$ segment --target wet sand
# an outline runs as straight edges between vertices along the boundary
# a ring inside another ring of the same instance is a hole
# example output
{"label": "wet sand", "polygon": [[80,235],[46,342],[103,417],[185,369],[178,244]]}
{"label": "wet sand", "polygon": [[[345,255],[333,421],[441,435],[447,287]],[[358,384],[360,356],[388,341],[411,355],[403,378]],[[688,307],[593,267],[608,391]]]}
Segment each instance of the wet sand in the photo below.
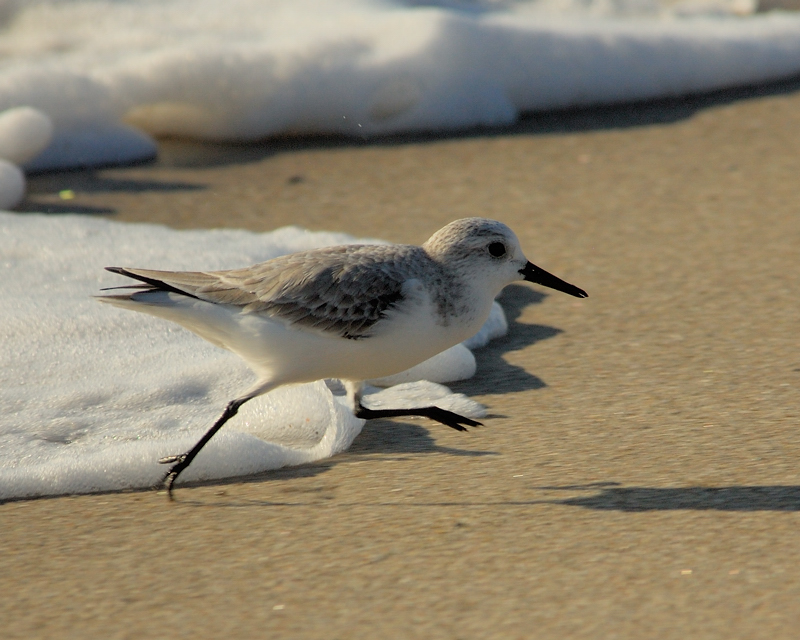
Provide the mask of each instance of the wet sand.
{"label": "wet sand", "polygon": [[800,300],[797,283],[800,223],[800,82],[756,92],[736,92],[691,100],[540,116],[511,128],[451,137],[400,138],[369,143],[322,140],[286,141],[245,148],[165,143],[161,161],[150,165],[35,177],[23,210],[80,211],[126,222],[149,221],[181,228],[226,226],[265,230],[288,224],[417,243],[451,219],[471,215],[498,218],[514,228],[534,262],[589,291],[586,301],[523,285],[508,288],[502,299],[512,321],[508,337],[478,352],[479,375],[454,387],[489,405],[487,425],[463,435],[424,420],[369,422],[351,450],[330,460],[247,479],[178,489],[175,505],[153,492],[56,498],[0,504],[0,618],[5,638],[269,637],[274,638],[795,638],[800,627],[800,408]]}

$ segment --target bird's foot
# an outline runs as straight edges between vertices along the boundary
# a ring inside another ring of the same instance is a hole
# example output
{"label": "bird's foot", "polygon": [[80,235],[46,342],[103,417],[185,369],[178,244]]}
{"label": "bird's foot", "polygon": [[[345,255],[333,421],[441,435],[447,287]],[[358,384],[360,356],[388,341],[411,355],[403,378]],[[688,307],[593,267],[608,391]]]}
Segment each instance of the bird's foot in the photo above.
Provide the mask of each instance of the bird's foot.
{"label": "bird's foot", "polygon": [[467,431],[466,426],[483,426],[482,423],[436,406],[404,409],[370,409],[360,404],[354,414],[357,418],[366,419],[386,418],[410,416],[418,416],[427,417],[443,424],[458,431]]}
{"label": "bird's foot", "polygon": [[425,415],[431,419],[439,422],[458,431],[467,431],[466,426],[476,427],[484,425],[480,422],[472,419],[441,408],[436,406],[428,407],[428,411]]}
{"label": "bird's foot", "polygon": [[187,458],[188,454],[184,453],[179,455],[166,456],[158,460],[159,464],[174,464],[157,485],[157,488],[162,488],[166,489],[170,501],[174,500],[172,491],[174,483],[177,478],[188,465]]}

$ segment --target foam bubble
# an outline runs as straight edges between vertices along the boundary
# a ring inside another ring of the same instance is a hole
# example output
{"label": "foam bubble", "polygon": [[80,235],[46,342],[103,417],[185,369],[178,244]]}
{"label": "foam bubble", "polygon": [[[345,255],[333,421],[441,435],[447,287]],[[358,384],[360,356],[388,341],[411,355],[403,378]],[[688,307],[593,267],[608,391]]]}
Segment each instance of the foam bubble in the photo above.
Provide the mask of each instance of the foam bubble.
{"label": "foam bubble", "polygon": [[28,107],[16,107],[0,113],[0,157],[16,164],[23,164],[33,159],[49,144],[53,134],[53,124],[50,118],[39,110]]}
{"label": "foam bubble", "polygon": [[0,159],[0,209],[8,209],[17,205],[24,197],[26,184],[25,177],[20,168],[10,162]]}

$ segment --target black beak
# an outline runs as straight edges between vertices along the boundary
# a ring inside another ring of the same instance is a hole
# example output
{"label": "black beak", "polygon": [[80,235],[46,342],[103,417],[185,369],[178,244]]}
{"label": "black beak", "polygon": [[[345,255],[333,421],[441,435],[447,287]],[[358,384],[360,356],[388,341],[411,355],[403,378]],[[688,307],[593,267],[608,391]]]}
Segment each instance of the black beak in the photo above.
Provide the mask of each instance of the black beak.
{"label": "black beak", "polygon": [[527,262],[526,266],[519,271],[526,281],[538,284],[560,291],[579,298],[585,298],[589,296],[585,291],[573,285],[566,282],[544,270],[529,262]]}

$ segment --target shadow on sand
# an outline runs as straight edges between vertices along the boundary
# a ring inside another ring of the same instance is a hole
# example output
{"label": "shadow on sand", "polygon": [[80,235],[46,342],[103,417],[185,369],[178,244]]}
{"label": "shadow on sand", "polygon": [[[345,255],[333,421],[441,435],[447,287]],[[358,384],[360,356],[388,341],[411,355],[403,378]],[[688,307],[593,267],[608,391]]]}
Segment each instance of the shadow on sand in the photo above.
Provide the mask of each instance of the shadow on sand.
{"label": "shadow on sand", "polygon": [[545,388],[545,382],[523,368],[506,362],[503,357],[506,353],[521,350],[562,333],[561,329],[544,325],[519,323],[517,320],[527,306],[541,303],[548,295],[524,285],[510,285],[505,288],[498,299],[507,317],[509,328],[506,336],[493,341],[474,352],[477,361],[479,373],[474,378],[449,385],[455,391],[471,395],[507,393]]}
{"label": "shadow on sand", "polygon": [[582,497],[573,497],[562,500],[545,500],[540,502],[561,505],[582,507],[586,509],[631,512],[679,510],[754,511],[800,511],[800,486],[786,485],[768,485],[713,487],[657,488],[645,487],[624,487],[612,482],[585,485],[537,487],[541,490],[562,491],[601,490],[597,493]]}

